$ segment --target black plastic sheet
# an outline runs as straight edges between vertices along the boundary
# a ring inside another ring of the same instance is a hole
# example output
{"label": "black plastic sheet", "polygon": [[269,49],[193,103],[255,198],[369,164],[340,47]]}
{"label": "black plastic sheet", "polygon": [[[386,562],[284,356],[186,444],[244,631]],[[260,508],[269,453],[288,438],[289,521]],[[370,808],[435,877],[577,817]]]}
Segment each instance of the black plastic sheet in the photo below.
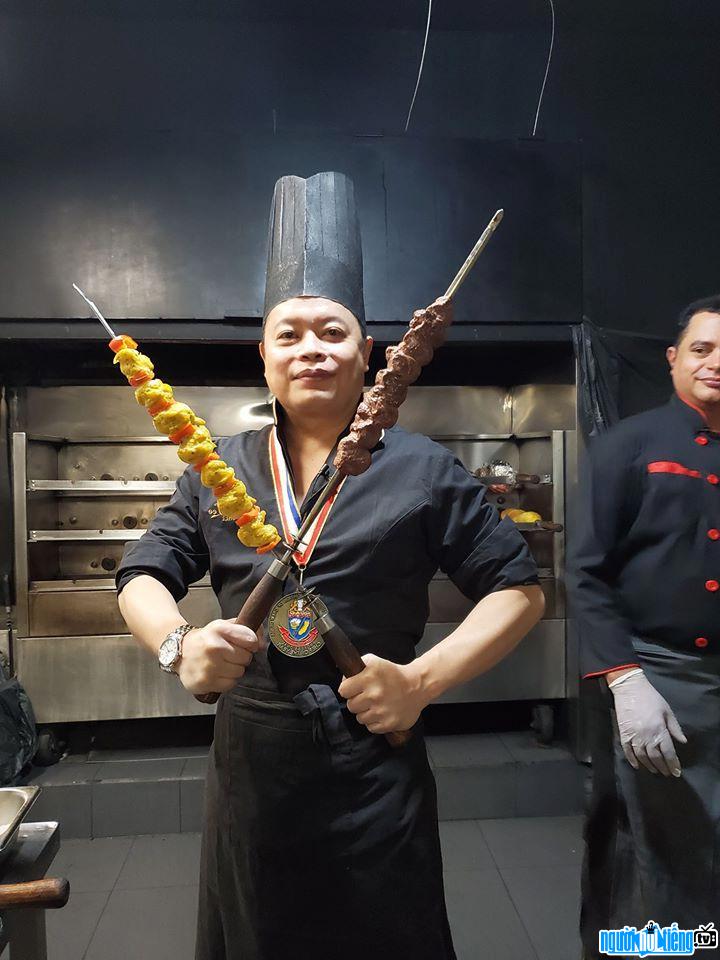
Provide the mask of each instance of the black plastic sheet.
{"label": "black plastic sheet", "polygon": [[673,391],[665,351],[670,344],[666,338],[624,333],[600,328],[587,319],[573,328],[573,340],[578,367],[579,417],[581,428],[586,439],[591,439],[606,430],[621,419],[665,403]]}

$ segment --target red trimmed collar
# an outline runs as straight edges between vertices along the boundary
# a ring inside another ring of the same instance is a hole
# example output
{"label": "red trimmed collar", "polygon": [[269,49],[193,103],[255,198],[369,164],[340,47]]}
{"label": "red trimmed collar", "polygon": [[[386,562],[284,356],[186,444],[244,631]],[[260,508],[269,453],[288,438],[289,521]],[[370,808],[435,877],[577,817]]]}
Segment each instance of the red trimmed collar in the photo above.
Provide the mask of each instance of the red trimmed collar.
{"label": "red trimmed collar", "polygon": [[706,415],[702,409],[686,398],[675,392],[670,402],[672,408],[680,415],[685,423],[692,428],[695,433],[705,432],[714,433],[710,429]]}
{"label": "red trimmed collar", "polygon": [[682,396],[678,393],[677,395],[679,400],[698,414],[701,418],[703,422],[704,426],[708,427],[708,422],[707,417],[705,413],[701,408],[694,404],[689,400]]}

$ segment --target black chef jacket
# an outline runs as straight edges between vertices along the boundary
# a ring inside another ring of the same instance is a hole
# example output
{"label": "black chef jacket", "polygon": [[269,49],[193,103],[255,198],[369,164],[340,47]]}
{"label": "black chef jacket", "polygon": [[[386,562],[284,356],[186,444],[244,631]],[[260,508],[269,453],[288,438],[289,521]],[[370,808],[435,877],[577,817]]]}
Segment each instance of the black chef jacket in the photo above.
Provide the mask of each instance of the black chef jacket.
{"label": "black chef jacket", "polygon": [[620,667],[638,663],[632,640],[635,635],[679,650],[699,654],[720,650],[720,434],[712,432],[700,411],[676,395],[666,405],[624,420],[591,443],[581,504],[581,532],[570,568],[570,580],[577,615],[582,624],[581,665],[584,676],[598,675]]}
{"label": "black chef jacket", "polygon": [[[373,453],[372,467],[361,476],[348,478],[339,493],[307,568],[304,585],[315,587],[335,619],[362,653],[371,653],[399,663],[410,662],[428,619],[428,583],[440,567],[468,598],[476,602],[493,591],[537,582],[537,570],[524,539],[510,520],[500,520],[496,510],[485,498],[485,489],[447,449],[425,437],[396,427],[386,431]],[[234,617],[273,559],[247,548],[237,541],[235,524],[218,516],[212,491],[202,486],[198,473],[189,467],[179,479],[171,502],[159,510],[144,536],[127,548],[116,577],[119,592],[132,577],[146,573],[163,583],[178,601],[208,570],[225,619]],[[219,441],[218,452],[267,512],[267,521],[282,529],[269,466],[269,426]],[[327,683],[336,688],[341,677],[324,649],[306,659],[290,659],[271,647],[255,656],[245,678],[256,687],[277,689],[277,675],[292,676],[280,685],[283,692],[294,693],[312,683]],[[300,510],[302,517],[310,510],[332,469],[333,452],[310,488]]]}

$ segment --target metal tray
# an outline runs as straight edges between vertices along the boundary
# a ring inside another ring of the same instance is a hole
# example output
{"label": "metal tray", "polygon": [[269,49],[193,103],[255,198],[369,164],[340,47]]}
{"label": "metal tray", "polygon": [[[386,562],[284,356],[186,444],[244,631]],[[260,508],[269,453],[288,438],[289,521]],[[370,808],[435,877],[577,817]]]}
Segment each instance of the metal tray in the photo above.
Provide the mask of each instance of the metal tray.
{"label": "metal tray", "polygon": [[41,788],[36,785],[17,787],[0,787],[0,859],[4,858],[13,846],[20,826],[39,794]]}

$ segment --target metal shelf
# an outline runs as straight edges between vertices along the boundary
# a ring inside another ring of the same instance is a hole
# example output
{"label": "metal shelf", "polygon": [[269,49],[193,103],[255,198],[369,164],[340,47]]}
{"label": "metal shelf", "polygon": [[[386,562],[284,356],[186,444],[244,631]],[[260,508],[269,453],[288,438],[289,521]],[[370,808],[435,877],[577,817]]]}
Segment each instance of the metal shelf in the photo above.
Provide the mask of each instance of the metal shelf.
{"label": "metal shelf", "polygon": [[553,529],[543,525],[548,523],[551,521],[538,521],[540,522],[528,523],[516,523],[515,528],[523,532],[540,532],[554,534],[558,534],[564,531],[563,525],[553,523]]}
{"label": "metal shelf", "polygon": [[100,444],[107,445],[133,443],[144,444],[154,444],[163,443],[171,446],[171,442],[165,435],[133,436],[79,437],[63,437],[35,434],[27,434],[27,441],[43,442],[58,445],[79,444]]}
{"label": "metal shelf", "polygon": [[55,492],[59,494],[76,494],[99,496],[112,494],[129,495],[156,495],[173,494],[176,485],[174,481],[169,481],[160,480],[156,481],[90,480],[28,480],[27,492]]}
{"label": "metal shelf", "polygon": [[[28,592],[33,595],[63,593],[75,593],[85,591],[116,591],[115,577],[103,576],[44,581],[31,581]],[[211,588],[210,575],[206,575],[201,579],[190,585],[188,589],[193,590],[197,588]]]}
{"label": "metal shelf", "polygon": [[32,543],[39,542],[53,542],[72,541],[76,542],[107,541],[122,542],[139,539],[147,531],[143,529],[101,530],[81,530],[30,530],[28,542]]}

